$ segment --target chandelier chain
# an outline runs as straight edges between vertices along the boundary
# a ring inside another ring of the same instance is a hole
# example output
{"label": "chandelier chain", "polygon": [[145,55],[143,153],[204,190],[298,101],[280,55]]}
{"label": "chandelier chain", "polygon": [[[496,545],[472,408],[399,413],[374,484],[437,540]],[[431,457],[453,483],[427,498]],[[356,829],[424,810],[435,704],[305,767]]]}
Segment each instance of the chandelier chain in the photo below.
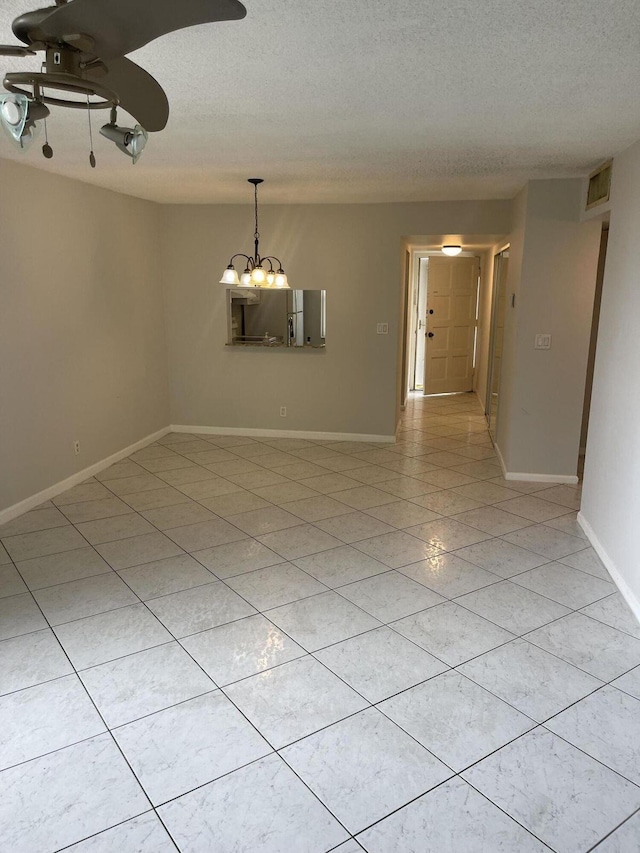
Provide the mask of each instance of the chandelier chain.
{"label": "chandelier chain", "polygon": [[254,236],[256,244],[256,261],[258,258],[258,245],[260,236],[259,232],[258,223],[258,186],[256,183],[254,186],[254,198],[255,220],[255,231]]}

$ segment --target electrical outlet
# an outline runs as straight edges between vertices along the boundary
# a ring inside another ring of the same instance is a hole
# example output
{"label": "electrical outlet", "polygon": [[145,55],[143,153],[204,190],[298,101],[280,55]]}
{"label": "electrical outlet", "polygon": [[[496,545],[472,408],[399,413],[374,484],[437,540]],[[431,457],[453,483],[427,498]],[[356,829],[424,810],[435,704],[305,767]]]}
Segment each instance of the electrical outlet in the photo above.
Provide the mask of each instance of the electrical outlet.
{"label": "electrical outlet", "polygon": [[536,334],[535,339],[535,349],[551,349],[551,334]]}
{"label": "electrical outlet", "polygon": [[380,335],[387,335],[389,332],[389,324],[387,323],[378,323],[377,326],[377,334]]}
{"label": "electrical outlet", "polygon": [[80,452],[80,442],[81,441],[77,440],[74,443],[74,454],[79,456]]}
{"label": "electrical outlet", "polygon": [[287,409],[285,406],[281,406],[283,407],[280,407],[280,417],[286,417],[287,415]]}

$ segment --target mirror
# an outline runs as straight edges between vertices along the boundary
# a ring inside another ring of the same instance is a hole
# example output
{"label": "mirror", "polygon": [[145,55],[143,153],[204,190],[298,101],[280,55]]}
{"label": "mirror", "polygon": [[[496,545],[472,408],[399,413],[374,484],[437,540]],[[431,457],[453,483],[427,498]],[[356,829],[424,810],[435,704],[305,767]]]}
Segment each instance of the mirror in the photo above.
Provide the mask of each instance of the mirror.
{"label": "mirror", "polygon": [[273,290],[257,288],[237,288],[228,290],[228,346],[262,346],[286,348],[324,348],[326,340],[326,290]]}
{"label": "mirror", "polygon": [[496,440],[497,419],[500,385],[506,305],[506,291],[509,251],[505,250],[494,257],[494,273],[490,346],[486,415],[489,429],[492,439]]}

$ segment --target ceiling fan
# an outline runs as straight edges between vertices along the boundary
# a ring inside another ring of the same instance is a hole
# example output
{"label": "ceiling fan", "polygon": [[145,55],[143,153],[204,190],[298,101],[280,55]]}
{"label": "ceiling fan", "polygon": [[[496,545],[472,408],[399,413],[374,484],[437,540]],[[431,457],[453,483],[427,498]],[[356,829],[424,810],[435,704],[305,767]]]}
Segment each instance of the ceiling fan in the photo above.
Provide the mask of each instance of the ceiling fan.
{"label": "ceiling fan", "polygon": [[[205,23],[243,19],[247,11],[239,0],[69,0],[55,0],[56,5],[24,13],[13,21],[12,32],[24,44],[0,46],[0,56],[25,57],[44,52],[41,70],[7,73],[3,84],[10,94],[0,95],[0,122],[16,145],[26,149],[33,139],[37,120],[46,120],[50,113],[48,105],[87,110],[111,109],[110,120],[100,131],[136,162],[147,142],[147,133],[164,130],[169,116],[168,99],[160,84],[142,68],[125,57],[160,36],[184,28]],[[132,115],[138,123],[134,129],[117,126],[117,107]],[[44,156],[51,159],[53,152],[47,141],[43,147]],[[91,150],[90,163],[95,167],[95,158]]]}

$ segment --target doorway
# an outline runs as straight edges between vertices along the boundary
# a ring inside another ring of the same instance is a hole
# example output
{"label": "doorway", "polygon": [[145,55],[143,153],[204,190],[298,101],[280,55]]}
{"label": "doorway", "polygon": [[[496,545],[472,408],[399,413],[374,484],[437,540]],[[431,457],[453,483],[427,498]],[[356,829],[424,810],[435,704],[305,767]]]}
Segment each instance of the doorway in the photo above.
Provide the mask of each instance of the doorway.
{"label": "doorway", "polygon": [[477,343],[480,272],[480,258],[472,253],[452,258],[431,252],[415,258],[412,299],[410,308],[411,336],[410,346],[409,389],[426,395],[467,392],[473,390]]}
{"label": "doorway", "polygon": [[492,289],[490,339],[486,402],[486,416],[489,432],[494,443],[497,441],[497,424],[501,374],[503,359],[503,344],[506,306],[507,276],[508,272],[509,252],[508,247],[494,256],[493,281]]}

